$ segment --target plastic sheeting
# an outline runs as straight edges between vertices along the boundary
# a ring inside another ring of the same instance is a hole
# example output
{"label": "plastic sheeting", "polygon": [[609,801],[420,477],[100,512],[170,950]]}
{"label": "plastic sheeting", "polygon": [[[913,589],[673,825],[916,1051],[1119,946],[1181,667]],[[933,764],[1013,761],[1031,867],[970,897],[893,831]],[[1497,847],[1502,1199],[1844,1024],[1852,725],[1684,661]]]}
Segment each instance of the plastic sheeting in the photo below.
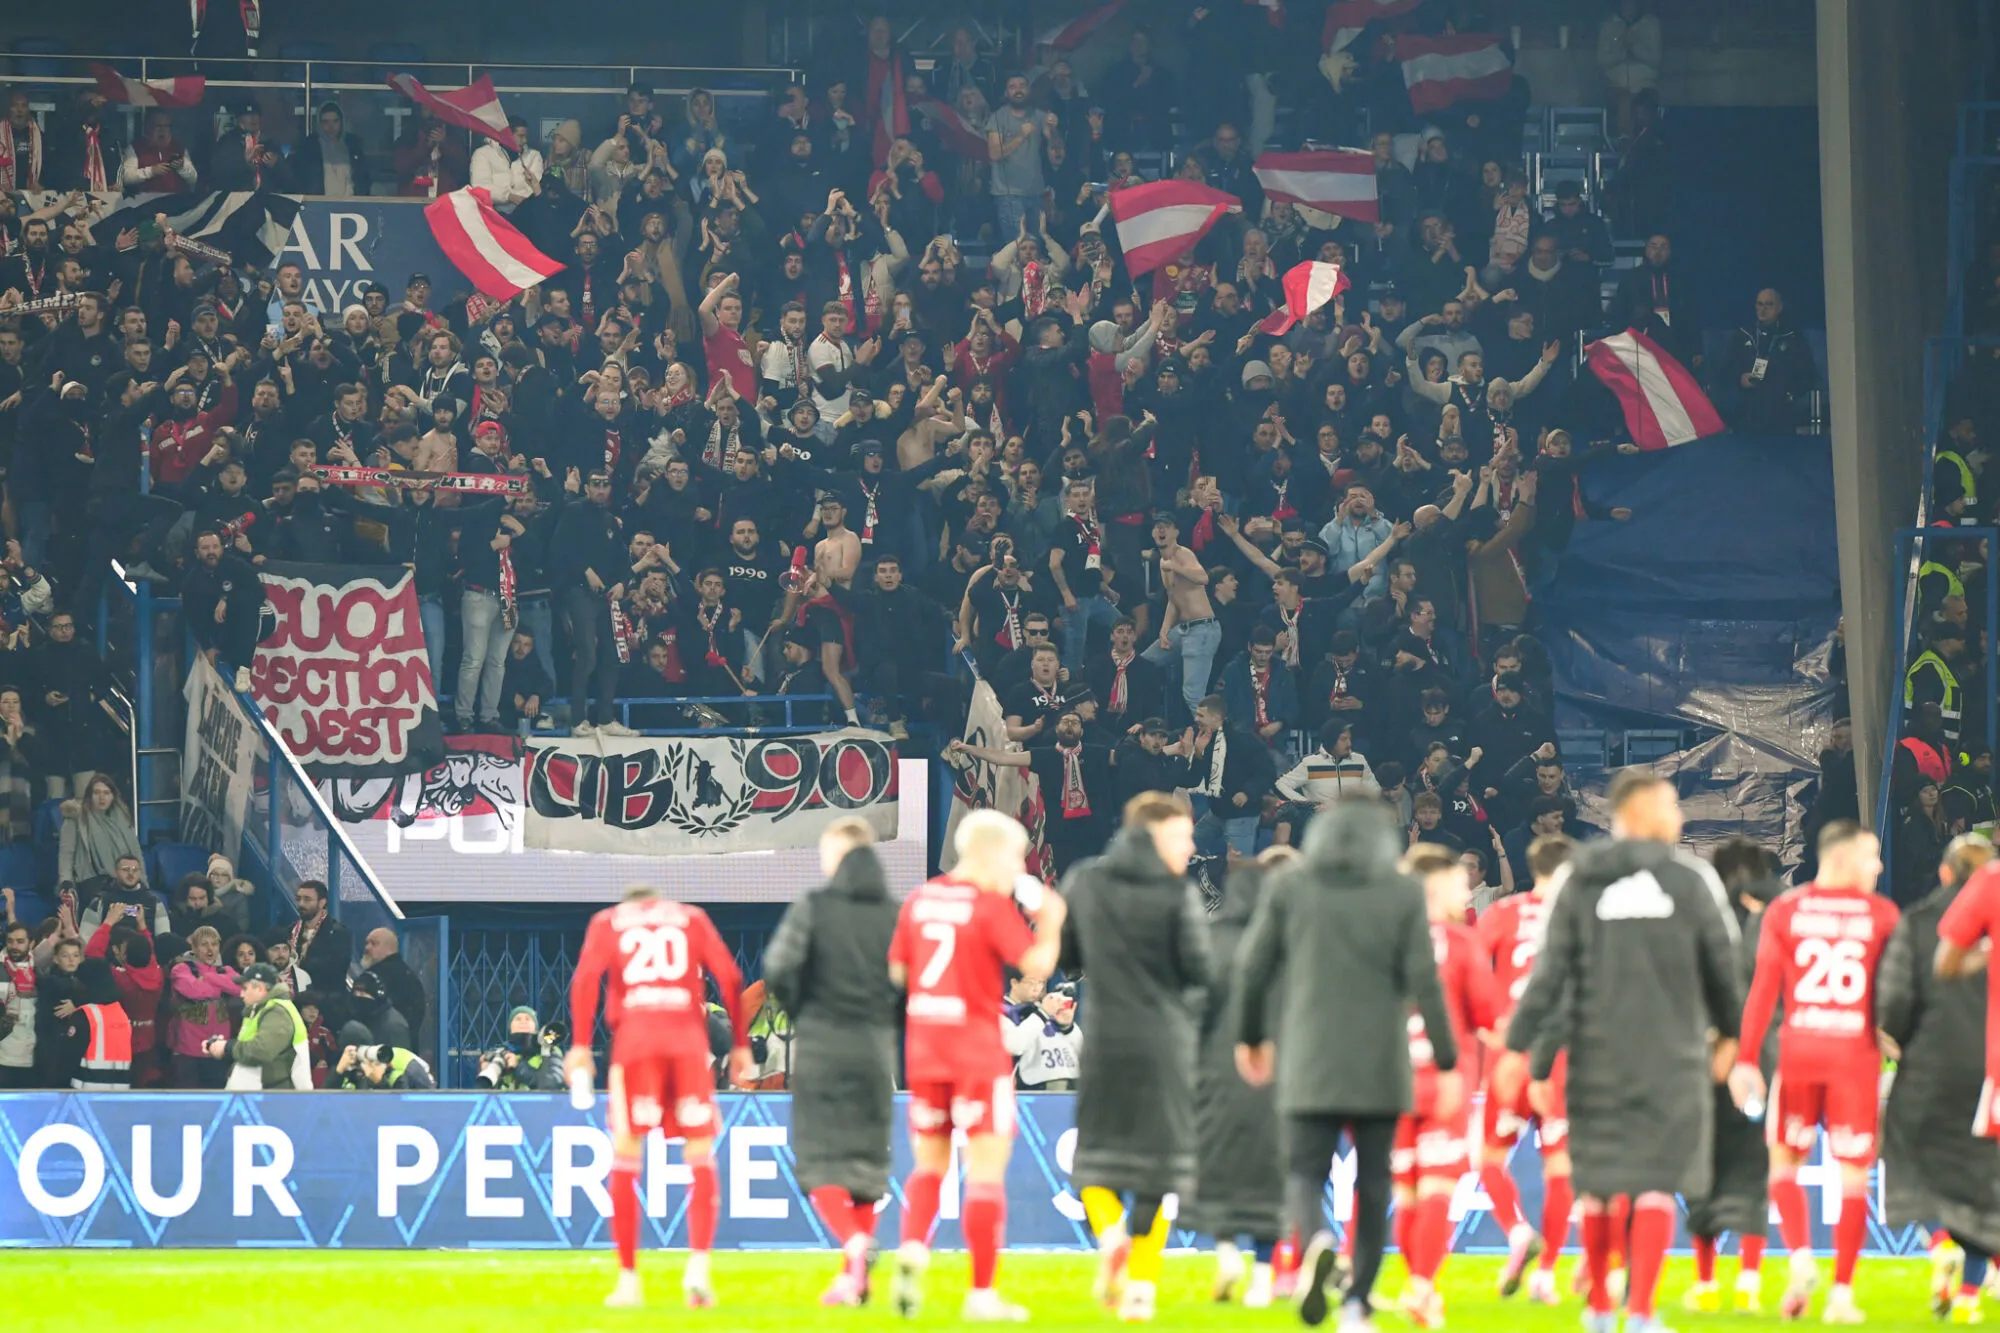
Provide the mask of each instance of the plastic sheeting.
{"label": "plastic sheeting", "polygon": [[[1737,832],[1754,838],[1796,863],[1800,850],[1799,830],[1832,714],[1833,687],[1826,660],[1840,608],[1830,447],[1823,437],[1751,437],[1723,435],[1666,451],[1608,461],[1583,474],[1584,493],[1595,502],[1632,509],[1631,521],[1581,523],[1538,603],[1559,697],[1559,726],[1584,728],[1694,728],[1701,741],[1653,765],[1682,790],[1691,841],[1700,848]],[[1602,826],[1601,784],[1584,794],[1585,815]]]}

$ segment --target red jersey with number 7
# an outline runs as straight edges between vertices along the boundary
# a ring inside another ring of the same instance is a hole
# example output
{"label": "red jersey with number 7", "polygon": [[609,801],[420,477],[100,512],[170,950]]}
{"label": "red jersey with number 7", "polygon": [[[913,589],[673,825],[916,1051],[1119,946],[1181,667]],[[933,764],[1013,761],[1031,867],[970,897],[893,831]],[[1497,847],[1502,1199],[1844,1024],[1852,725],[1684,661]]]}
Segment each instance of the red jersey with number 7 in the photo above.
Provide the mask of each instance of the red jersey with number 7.
{"label": "red jersey with number 7", "polygon": [[1004,1047],[1000,1025],[1007,967],[1016,966],[1036,941],[1011,895],[984,892],[968,883],[941,876],[919,886],[903,904],[888,958],[907,972],[906,1077],[909,1081],[991,1080],[1010,1075],[1015,1062]]}
{"label": "red jersey with number 7", "polygon": [[653,1056],[710,1055],[706,980],[713,980],[730,1019],[734,1046],[747,1045],[747,1017],[743,1011],[741,973],[708,916],[698,907],[660,898],[628,900],[592,916],[571,985],[572,1041],[587,1046],[595,1029],[600,982],[605,982],[605,1021],[612,1034],[611,1062],[620,1063]]}
{"label": "red jersey with number 7", "polygon": [[1755,1063],[1777,1001],[1783,999],[1785,1013],[1780,1033],[1778,1070],[1781,1077],[1817,1081],[1874,1078],[1881,1067],[1874,1008],[1876,966],[1901,914],[1893,902],[1865,888],[1820,886],[1814,882],[1785,892],[1763,914],[1755,974],[1741,1025],[1739,1063]]}

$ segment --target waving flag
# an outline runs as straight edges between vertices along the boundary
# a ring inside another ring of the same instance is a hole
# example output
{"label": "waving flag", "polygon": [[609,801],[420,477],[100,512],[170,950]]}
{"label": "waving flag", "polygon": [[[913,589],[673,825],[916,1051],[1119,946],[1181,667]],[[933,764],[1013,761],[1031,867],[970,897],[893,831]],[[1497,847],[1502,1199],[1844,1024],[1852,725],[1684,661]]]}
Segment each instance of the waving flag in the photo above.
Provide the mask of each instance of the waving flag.
{"label": "waving flag", "polygon": [[1323,32],[1323,49],[1327,52],[1338,51],[1350,45],[1371,21],[1397,17],[1414,11],[1424,0],[1337,0],[1328,9]]}
{"label": "waving flag", "polygon": [[153,222],[162,213],[166,226],[178,235],[227,252],[236,264],[267,268],[285,248],[300,209],[298,197],[262,190],[202,194],[142,195],[132,197],[91,223],[105,238]]}
{"label": "waving flag", "polygon": [[1496,34],[1452,34],[1435,37],[1403,36],[1396,39],[1396,57],[1401,63],[1412,106],[1419,114],[1440,110],[1465,100],[1493,100],[1505,95],[1511,84],[1514,67]]}
{"label": "waving flag", "polygon": [[1193,247],[1211,229],[1224,212],[1242,206],[1236,197],[1197,182],[1168,180],[1112,191],[1108,198],[1128,273],[1135,278],[1172,260]]}
{"label": "waving flag", "polygon": [[1256,158],[1252,168],[1268,198],[1305,206],[1360,221],[1373,222],[1379,219],[1376,167],[1372,152],[1364,151],[1318,150],[1299,152],[1264,152]]}
{"label": "waving flag", "polygon": [[490,77],[483,75],[475,82],[455,92],[439,94],[428,89],[414,76],[404,72],[388,76],[387,85],[418,105],[430,110],[441,121],[493,139],[510,148],[514,146],[511,132]]}
{"label": "waving flag", "polygon": [[1591,343],[1585,350],[1590,368],[1618,399],[1633,441],[1643,450],[1660,450],[1721,432],[1725,425],[1691,374],[1672,356],[1639,331],[1632,329]]}
{"label": "waving flag", "polygon": [[1339,265],[1309,260],[1287,271],[1282,280],[1286,301],[1258,324],[1259,331],[1275,336],[1279,336],[1348,289],[1351,283]]}
{"label": "waving flag", "polygon": [[988,153],[988,143],[983,132],[969,124],[955,109],[936,99],[926,99],[915,104],[914,110],[929,123],[929,127],[937,136],[940,146],[963,156],[986,160]]}
{"label": "waving flag", "polygon": [[206,84],[205,76],[195,75],[151,81],[126,78],[105,63],[92,63],[89,68],[97,83],[97,90],[108,102],[145,108],[182,109],[196,107],[201,104]]}
{"label": "waving flag", "polygon": [[1128,0],[1110,0],[1078,17],[1046,29],[1036,39],[1036,45],[1062,52],[1073,50],[1124,8]]}
{"label": "waving flag", "polygon": [[442,195],[423,209],[437,243],[454,266],[483,294],[503,301],[563,271],[565,265],[539,253],[523,234],[493,208],[487,190],[469,187]]}

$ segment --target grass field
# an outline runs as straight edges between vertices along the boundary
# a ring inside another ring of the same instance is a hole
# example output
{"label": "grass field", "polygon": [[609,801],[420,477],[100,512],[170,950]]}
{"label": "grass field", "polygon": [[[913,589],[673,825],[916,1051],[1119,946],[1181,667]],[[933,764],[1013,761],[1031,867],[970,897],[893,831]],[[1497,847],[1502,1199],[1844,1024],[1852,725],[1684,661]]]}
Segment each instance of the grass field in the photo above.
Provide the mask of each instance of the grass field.
{"label": "grass field", "polygon": [[[664,1328],[713,1330],[886,1329],[905,1327],[881,1302],[863,1310],[821,1311],[815,1301],[835,1265],[832,1254],[717,1253],[713,1264],[719,1307],[694,1313],[679,1305],[679,1254],[647,1255],[641,1262],[653,1306],[642,1311],[607,1311],[600,1305],[614,1272],[609,1254],[316,1251],[16,1251],[0,1259],[8,1291],[6,1333],[111,1329],[166,1333],[214,1333],[255,1327],[293,1333],[459,1333],[616,1333]],[[1006,1295],[1032,1309],[1036,1329],[1110,1329],[1116,1322],[1089,1303],[1090,1256],[1021,1254],[1004,1257],[999,1284]],[[1581,1306],[1574,1299],[1555,1309],[1498,1301],[1490,1294],[1498,1259],[1454,1258],[1445,1268],[1449,1328],[1476,1331],[1576,1330]],[[1212,1262],[1206,1255],[1168,1256],[1156,1329],[1298,1328],[1290,1306],[1259,1312],[1208,1303]],[[1935,1327],[1926,1307],[1927,1265],[1919,1259],[1863,1262],[1857,1294],[1873,1329],[1905,1330]],[[1661,1311],[1678,1330],[1777,1325],[1775,1312],[1759,1317],[1699,1317],[1680,1313],[1680,1295],[1693,1276],[1690,1261],[1675,1260],[1664,1281]],[[967,1276],[963,1255],[939,1254],[920,1326],[953,1325]],[[1765,1305],[1774,1312],[1785,1271],[1782,1259],[1766,1264]],[[1402,1283],[1402,1265],[1392,1257],[1384,1273],[1383,1294],[1392,1297]],[[1392,1312],[1378,1319],[1385,1331],[1409,1326]],[[1726,1258],[1718,1275],[1727,1290],[1736,1269]],[[1573,1258],[1560,1269],[1566,1292]]]}

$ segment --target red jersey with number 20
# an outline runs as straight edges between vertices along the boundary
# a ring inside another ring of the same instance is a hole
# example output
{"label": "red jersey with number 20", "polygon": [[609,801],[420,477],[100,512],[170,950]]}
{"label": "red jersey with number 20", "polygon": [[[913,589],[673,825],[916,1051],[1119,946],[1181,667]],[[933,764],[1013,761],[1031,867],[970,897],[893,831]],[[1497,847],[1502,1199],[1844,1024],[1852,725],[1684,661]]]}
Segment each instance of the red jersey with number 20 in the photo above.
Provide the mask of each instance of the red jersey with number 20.
{"label": "red jersey with number 20", "polygon": [[740,971],[709,918],[699,907],[664,899],[635,899],[596,913],[590,922],[571,987],[573,1042],[588,1045],[596,1023],[599,983],[607,978],[604,1018],[612,1033],[612,1062],[617,1063],[653,1056],[697,1055],[705,1060],[710,1056],[705,977],[714,980],[731,1023],[735,1046],[747,1045],[747,1016],[743,1013]]}
{"label": "red jersey with number 20", "polygon": [[1893,902],[1866,889],[1810,884],[1784,892],[1763,914],[1755,974],[1742,1021],[1739,1063],[1755,1062],[1778,999],[1785,1001],[1777,1067],[1783,1077],[1824,1081],[1845,1078],[1874,1078],[1880,1067],[1874,1007],[1875,968],[1901,914]]}
{"label": "red jersey with number 20", "polygon": [[909,1081],[991,1080],[1011,1074],[1015,1062],[1003,1045],[1000,1022],[1007,967],[1016,965],[1036,941],[1010,895],[984,892],[972,885],[942,875],[919,886],[903,904],[888,959],[903,966],[907,975],[906,1076]]}

